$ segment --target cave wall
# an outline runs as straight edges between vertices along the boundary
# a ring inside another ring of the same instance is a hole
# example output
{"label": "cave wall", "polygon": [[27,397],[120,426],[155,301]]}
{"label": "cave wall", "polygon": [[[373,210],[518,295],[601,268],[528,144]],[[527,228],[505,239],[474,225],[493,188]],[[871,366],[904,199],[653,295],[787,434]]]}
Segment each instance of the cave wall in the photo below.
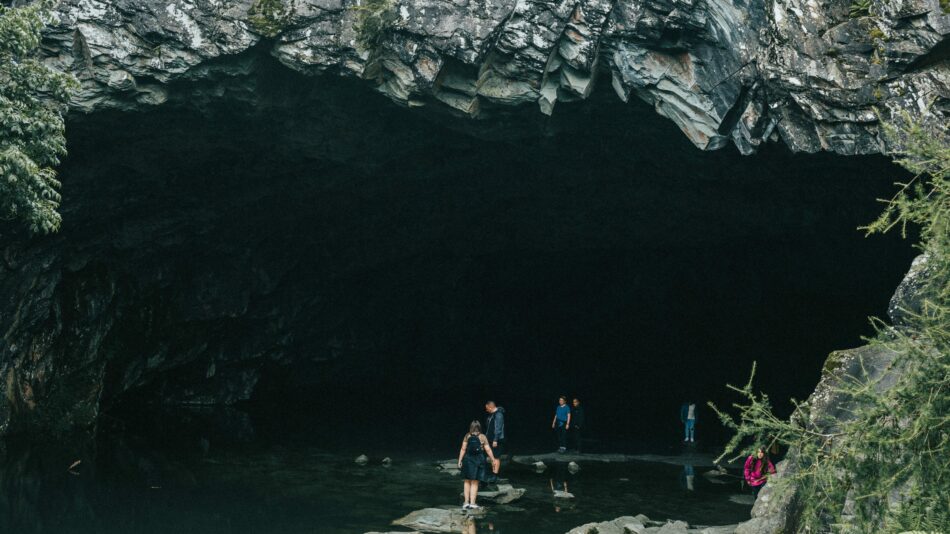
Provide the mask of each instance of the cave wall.
{"label": "cave wall", "polygon": [[[573,383],[591,392],[607,384],[602,377],[663,384],[680,365],[689,365],[717,391],[726,380],[741,379],[755,356],[780,362],[765,379],[781,393],[808,394],[827,351],[857,341],[867,315],[883,313],[887,298],[911,258],[907,244],[895,239],[863,240],[854,228],[872,218],[899,171],[884,159],[794,155],[778,148],[749,158],[730,152],[700,153],[648,107],[621,103],[604,90],[544,121],[528,108],[498,124],[471,129],[465,119],[432,117],[394,106],[358,82],[341,80],[317,86],[260,55],[244,59],[256,65],[214,104],[205,82],[184,82],[175,92],[192,95],[155,110],[72,115],[68,129],[70,156],[64,165],[64,229],[59,235],[30,238],[4,225],[0,365],[0,432],[62,433],[95,427],[98,414],[126,403],[227,404],[250,399],[257,389],[266,398],[343,383],[372,389],[402,383],[421,388],[490,384],[499,391],[527,383],[548,388],[567,388],[544,370],[580,362],[590,375]],[[815,370],[787,380],[788,362]],[[651,389],[631,388],[646,406]],[[459,362],[481,362],[460,374]]]}
{"label": "cave wall", "polygon": [[[609,86],[622,101],[641,100],[672,121],[695,146],[712,151],[732,143],[745,155],[778,140],[794,151],[866,154],[884,151],[875,109],[886,115],[900,111],[946,121],[950,84],[947,38],[950,33],[950,16],[937,0],[873,0],[868,11],[853,13],[851,0],[818,3],[807,0],[588,0],[552,2],[409,0],[375,3],[368,7],[351,0],[245,0],[224,3],[206,0],[65,0],[58,5],[61,22],[48,32],[45,44],[49,64],[76,74],[83,84],[72,105],[78,110],[135,109],[163,104],[180,96],[173,84],[182,80],[215,82],[244,74],[249,65],[236,59],[252,48],[264,49],[289,69],[319,76],[359,78],[401,105],[495,120],[512,107],[529,104],[550,115],[559,103],[588,98],[599,85]],[[361,20],[374,10],[389,18],[378,35],[365,35]],[[208,94],[223,94],[220,86]]]}

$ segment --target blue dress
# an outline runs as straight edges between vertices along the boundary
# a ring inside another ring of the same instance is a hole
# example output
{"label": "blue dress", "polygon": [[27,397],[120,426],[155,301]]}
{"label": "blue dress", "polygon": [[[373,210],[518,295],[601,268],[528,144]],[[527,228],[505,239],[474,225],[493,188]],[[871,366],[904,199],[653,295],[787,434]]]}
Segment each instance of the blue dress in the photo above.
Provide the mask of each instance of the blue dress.
{"label": "blue dress", "polygon": [[463,457],[461,473],[463,479],[470,480],[487,481],[488,476],[487,459],[479,435],[469,435],[467,439],[466,451]]}

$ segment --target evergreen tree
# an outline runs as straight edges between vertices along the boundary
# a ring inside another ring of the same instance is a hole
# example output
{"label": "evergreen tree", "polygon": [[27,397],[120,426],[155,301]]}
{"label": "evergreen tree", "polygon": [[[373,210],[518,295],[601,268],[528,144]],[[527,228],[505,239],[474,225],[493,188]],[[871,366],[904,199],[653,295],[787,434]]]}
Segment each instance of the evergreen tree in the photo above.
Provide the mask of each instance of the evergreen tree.
{"label": "evergreen tree", "polygon": [[884,200],[886,207],[881,217],[865,228],[868,233],[879,233],[912,225],[920,228],[919,248],[926,258],[926,266],[918,275],[915,309],[901,311],[900,325],[890,325],[878,319],[872,321],[878,333],[868,343],[896,355],[892,366],[894,382],[883,388],[865,376],[843,376],[834,393],[850,400],[850,421],[819,421],[806,403],[796,403],[795,413],[787,420],[774,416],[768,396],[754,391],[752,379],[743,387],[731,387],[744,399],[732,405],[739,412],[736,418],[717,409],[722,422],[736,433],[722,457],[740,452],[750,443],[783,443],[797,466],[775,485],[775,492],[794,492],[800,532],[870,533],[915,531],[950,532],[950,125],[938,122],[923,124],[904,113],[883,126],[888,143],[896,154],[896,162],[913,173],[912,180],[897,184],[900,190],[893,198]]}
{"label": "evergreen tree", "polygon": [[71,92],[78,84],[72,76],[54,70],[43,64],[37,56],[42,30],[51,20],[51,1],[43,1],[23,7],[0,7],[0,218],[22,220],[34,233],[48,233],[57,231],[62,220],[58,210],[61,197],[54,167],[66,152],[65,127],[63,115]]}

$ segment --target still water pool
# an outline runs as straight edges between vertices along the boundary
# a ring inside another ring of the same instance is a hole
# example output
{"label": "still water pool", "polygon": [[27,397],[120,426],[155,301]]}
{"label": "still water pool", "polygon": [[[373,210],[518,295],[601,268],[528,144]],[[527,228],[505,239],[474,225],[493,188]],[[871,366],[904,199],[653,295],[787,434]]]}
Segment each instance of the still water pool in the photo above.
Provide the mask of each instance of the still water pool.
{"label": "still water pool", "polygon": [[[114,453],[106,464],[94,468],[80,464],[69,473],[67,457],[55,460],[34,454],[7,462],[0,479],[0,531],[12,533],[115,534],[349,534],[373,531],[409,530],[391,526],[392,521],[420,508],[460,505],[461,480],[434,467],[435,458],[393,455],[391,466],[384,466],[376,456],[367,466],[356,466],[353,455],[301,447],[275,446],[263,450],[210,452],[183,460],[153,452],[148,454]],[[527,466],[510,465],[505,474],[514,486],[527,489],[523,498],[505,506],[488,503],[489,515],[477,522],[477,532],[559,534],[585,523],[641,513],[653,519],[681,519],[693,524],[732,524],[748,518],[750,506],[729,500],[741,491],[736,482],[714,483],[701,474],[710,468],[648,462],[610,463],[581,462],[581,471],[571,475],[562,463],[539,474]],[[552,487],[565,484],[575,499],[554,499]]]}

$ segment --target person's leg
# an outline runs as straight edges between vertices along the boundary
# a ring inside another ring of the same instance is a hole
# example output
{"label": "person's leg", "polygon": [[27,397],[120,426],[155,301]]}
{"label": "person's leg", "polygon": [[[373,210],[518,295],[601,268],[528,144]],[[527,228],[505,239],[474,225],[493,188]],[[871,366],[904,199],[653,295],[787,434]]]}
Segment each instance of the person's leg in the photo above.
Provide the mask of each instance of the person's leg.
{"label": "person's leg", "polygon": [[471,480],[464,480],[463,484],[464,484],[463,494],[464,500],[465,505],[469,504],[470,500],[470,494]]}
{"label": "person's leg", "polygon": [[473,506],[475,506],[479,487],[479,480],[471,480],[471,487],[470,491],[471,495],[469,503]]}
{"label": "person's leg", "polygon": [[688,442],[689,438],[689,420],[685,420],[683,424],[684,424],[684,442]]}
{"label": "person's leg", "polygon": [[567,430],[564,426],[558,427],[559,447],[562,451],[566,450],[567,442],[566,437],[567,439]]}
{"label": "person's leg", "polygon": [[582,429],[578,428],[575,431],[575,448],[577,453],[581,453],[582,449]]}
{"label": "person's leg", "polygon": [[690,420],[690,441],[692,442],[694,441],[695,433],[695,423],[696,423],[695,419],[691,419],[693,420]]}

